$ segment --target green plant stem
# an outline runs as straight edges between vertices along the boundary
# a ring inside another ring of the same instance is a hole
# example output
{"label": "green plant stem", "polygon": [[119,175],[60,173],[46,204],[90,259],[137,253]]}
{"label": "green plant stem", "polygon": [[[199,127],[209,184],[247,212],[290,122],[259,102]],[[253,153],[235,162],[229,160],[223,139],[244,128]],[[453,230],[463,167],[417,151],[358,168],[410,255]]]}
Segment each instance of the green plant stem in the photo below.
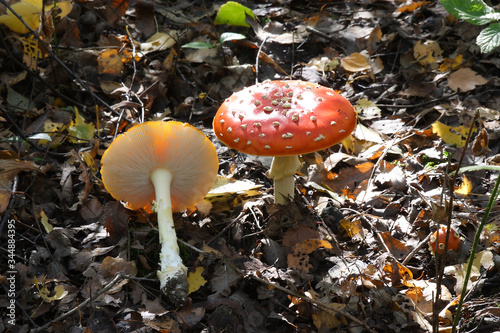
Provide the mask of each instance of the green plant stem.
{"label": "green plant stem", "polygon": [[493,190],[487,207],[480,224],[476,232],[474,240],[469,259],[463,286],[453,323],[452,329],[452,333],[456,332],[456,328],[459,320],[463,302],[467,292],[467,287],[469,280],[477,247],[479,243],[481,234],[484,226],[499,194],[500,177],[498,177],[495,186]]}

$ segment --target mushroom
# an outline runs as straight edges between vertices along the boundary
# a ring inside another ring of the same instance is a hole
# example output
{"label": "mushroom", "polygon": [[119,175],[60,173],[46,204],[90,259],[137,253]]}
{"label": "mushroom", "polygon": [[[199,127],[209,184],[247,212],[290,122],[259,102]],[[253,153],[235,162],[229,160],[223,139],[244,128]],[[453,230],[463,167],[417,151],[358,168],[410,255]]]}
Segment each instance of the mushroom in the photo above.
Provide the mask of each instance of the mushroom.
{"label": "mushroom", "polygon": [[301,166],[298,155],[308,153],[327,148],[341,141],[350,135],[356,125],[356,113],[349,101],[331,89],[312,83],[301,81],[267,81],[248,87],[235,93],[225,100],[216,113],[213,124],[214,131],[217,137],[230,148],[249,154],[263,156],[274,156],[268,176],[274,180],[275,204],[285,204],[287,199],[294,199],[294,176]]}
{"label": "mushroom", "polygon": [[[439,255],[443,254],[445,246],[446,237],[447,231],[447,227],[441,227],[433,233],[429,241],[429,250],[434,256],[436,253]],[[461,244],[461,239],[455,231],[451,228],[448,243],[448,250],[453,250],[457,252],[459,251]]]}
{"label": "mushroom", "polygon": [[161,244],[160,263],[158,275],[162,292],[176,305],[184,303],[187,296],[188,285],[186,277],[187,270],[179,254],[172,212],[182,211],[202,199],[208,193],[215,181],[218,170],[218,159],[214,145],[210,141],[202,132],[188,124],[176,122],[149,121],[133,127],[124,134],[117,137],[103,155],[101,173],[104,186],[115,199],[126,202],[128,208],[136,210],[142,208],[149,212],[157,212],[159,239]]}

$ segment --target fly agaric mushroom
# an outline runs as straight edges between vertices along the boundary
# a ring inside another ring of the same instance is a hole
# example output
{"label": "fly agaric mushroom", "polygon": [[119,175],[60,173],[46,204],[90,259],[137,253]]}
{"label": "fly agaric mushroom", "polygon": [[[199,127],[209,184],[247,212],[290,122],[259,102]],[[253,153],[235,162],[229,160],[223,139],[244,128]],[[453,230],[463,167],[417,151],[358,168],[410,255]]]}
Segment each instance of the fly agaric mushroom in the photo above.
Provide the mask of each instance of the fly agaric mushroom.
{"label": "fly agaric mushroom", "polygon": [[274,181],[275,204],[286,204],[286,199],[294,197],[294,176],[301,165],[297,155],[312,152],[330,147],[348,137],[355,127],[356,123],[356,113],[349,101],[331,89],[312,83],[301,81],[267,81],[246,88],[227,98],[216,113],[213,124],[214,131],[217,137],[230,148],[252,155],[267,156],[274,156],[268,176]]}
{"label": "fly agaric mushroom", "polygon": [[[442,227],[438,229],[440,230],[434,232],[431,237],[429,241],[429,250],[434,256],[436,253],[439,255],[443,254],[445,246],[446,237],[447,231],[447,227]],[[451,228],[448,243],[448,250],[453,250],[457,252],[460,248],[461,244],[461,239],[453,229]]]}
{"label": "fly agaric mushroom", "polygon": [[[218,159],[215,148],[208,138],[199,130],[187,124],[176,122],[151,121],[143,123],[132,128],[124,134],[117,137],[103,155],[101,173],[104,186],[113,197],[126,203],[130,209],[144,209],[157,212],[159,235],[161,245],[160,266],[158,273],[161,289],[175,305],[183,303],[186,299],[188,287],[186,276],[187,270],[180,259],[172,212],[181,211],[203,199],[214,184],[218,170]],[[154,201],[154,207],[150,204]]]}

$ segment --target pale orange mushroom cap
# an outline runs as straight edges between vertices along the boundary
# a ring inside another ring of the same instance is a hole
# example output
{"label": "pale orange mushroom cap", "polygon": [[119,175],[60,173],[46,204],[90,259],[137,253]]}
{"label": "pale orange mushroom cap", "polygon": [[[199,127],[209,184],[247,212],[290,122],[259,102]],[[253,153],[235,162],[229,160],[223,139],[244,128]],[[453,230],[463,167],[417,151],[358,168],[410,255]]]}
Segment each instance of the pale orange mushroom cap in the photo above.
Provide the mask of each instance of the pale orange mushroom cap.
{"label": "pale orange mushroom cap", "polygon": [[214,146],[202,132],[191,125],[179,122],[149,121],[133,127],[125,133],[117,137],[103,155],[101,173],[104,186],[114,198],[125,202],[130,209],[138,209],[143,208],[150,212],[152,209],[151,202],[155,200],[155,190],[149,175],[157,168],[166,168],[172,173],[172,180],[170,189],[173,211],[181,211],[193,205],[204,198],[214,184],[218,170],[218,157]]}
{"label": "pale orange mushroom cap", "polygon": [[229,147],[248,154],[266,156],[283,156],[304,154],[327,148],[341,141],[350,135],[356,125],[356,113],[349,101],[331,89],[320,85],[303,81],[267,81],[246,88],[230,96],[220,107],[214,119],[213,126],[216,136]]}

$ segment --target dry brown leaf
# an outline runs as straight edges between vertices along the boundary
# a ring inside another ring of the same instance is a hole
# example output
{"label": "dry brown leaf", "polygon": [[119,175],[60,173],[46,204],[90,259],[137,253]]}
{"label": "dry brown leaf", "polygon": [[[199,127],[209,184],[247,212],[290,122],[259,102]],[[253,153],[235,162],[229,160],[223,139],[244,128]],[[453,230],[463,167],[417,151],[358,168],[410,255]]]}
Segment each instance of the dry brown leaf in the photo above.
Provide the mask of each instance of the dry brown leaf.
{"label": "dry brown leaf", "polygon": [[473,70],[469,68],[461,68],[453,73],[448,77],[448,84],[451,89],[455,91],[466,92],[474,89],[478,86],[484,85],[489,81]]}
{"label": "dry brown leaf", "polygon": [[489,136],[487,131],[483,128],[480,133],[476,136],[475,141],[474,139],[472,150],[473,150],[474,156],[483,156],[490,152],[491,151],[488,146],[489,144]]}
{"label": "dry brown leaf", "polygon": [[153,1],[147,0],[138,0],[135,4],[135,9],[136,19],[135,21],[136,27],[140,32],[146,36],[150,36],[154,33],[156,29],[155,24],[155,6]]}
{"label": "dry brown leaf", "polygon": [[410,251],[406,245],[397,239],[391,236],[389,232],[382,232],[378,234],[382,237],[382,238],[385,244],[389,250],[397,259],[401,259],[407,255]]}
{"label": "dry brown leaf", "polygon": [[[339,314],[335,314],[330,311],[326,311],[321,308],[317,307],[313,307],[312,314],[313,321],[314,325],[318,330],[320,332],[325,332],[334,330],[338,326],[347,324],[347,320],[344,316]],[[346,308],[346,304],[338,303],[324,303],[327,305],[338,310],[339,312]]]}
{"label": "dry brown leaf", "polygon": [[371,174],[372,169],[374,164],[370,162],[366,162],[357,165],[353,167],[344,168],[340,170],[333,180],[329,181],[324,181],[324,183],[330,187],[333,191],[338,193],[342,191],[343,188],[347,187],[353,189],[364,180],[368,179]]}
{"label": "dry brown leaf", "polygon": [[354,53],[350,55],[341,59],[341,65],[346,71],[353,72],[358,72],[367,71],[371,69],[371,67],[366,58],[360,53]]}
{"label": "dry brown leaf", "polygon": [[305,240],[310,239],[318,238],[319,235],[318,232],[304,225],[300,225],[296,228],[290,228],[283,234],[282,245],[286,247],[292,247],[301,242]]}
{"label": "dry brown leaf", "polygon": [[303,274],[308,274],[312,266],[309,261],[309,255],[313,252],[321,248],[332,249],[332,245],[328,242],[324,240],[316,239],[308,239],[294,246],[292,253],[288,255],[288,264],[289,268],[296,270]]}
{"label": "dry brown leaf", "polygon": [[0,159],[0,213],[5,212],[11,197],[11,191],[14,178],[19,172],[28,171],[37,171],[40,167],[35,164],[31,162],[14,159]]}

